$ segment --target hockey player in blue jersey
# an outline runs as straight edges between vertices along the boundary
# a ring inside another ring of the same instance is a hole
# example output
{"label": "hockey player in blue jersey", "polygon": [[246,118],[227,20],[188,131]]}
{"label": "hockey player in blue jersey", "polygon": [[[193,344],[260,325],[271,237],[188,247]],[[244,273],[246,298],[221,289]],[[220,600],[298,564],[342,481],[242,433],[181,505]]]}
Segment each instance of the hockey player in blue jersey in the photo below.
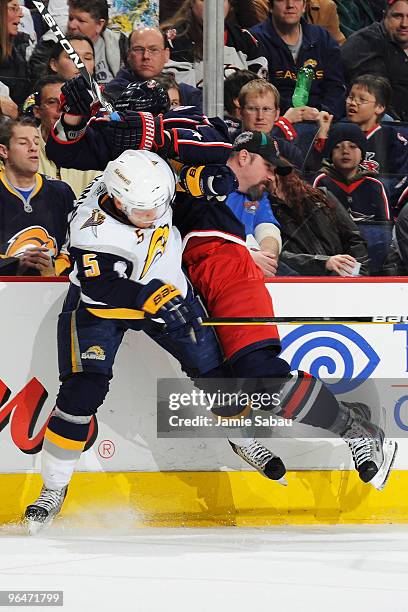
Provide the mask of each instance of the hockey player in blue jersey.
{"label": "hockey player in blue jersey", "polygon": [[104,170],[107,163],[128,149],[143,149],[155,151],[162,157],[173,159],[185,164],[224,164],[230,153],[232,148],[226,124],[217,117],[209,119],[194,107],[181,107],[170,112],[170,101],[167,93],[162,86],[153,79],[139,83],[131,83],[115,102],[115,113],[104,117],[91,116],[94,111],[93,100],[82,77],[77,77],[64,84],[62,88],[63,96],[61,103],[63,113],[51,133],[46,146],[47,157],[60,166],[82,169]]}

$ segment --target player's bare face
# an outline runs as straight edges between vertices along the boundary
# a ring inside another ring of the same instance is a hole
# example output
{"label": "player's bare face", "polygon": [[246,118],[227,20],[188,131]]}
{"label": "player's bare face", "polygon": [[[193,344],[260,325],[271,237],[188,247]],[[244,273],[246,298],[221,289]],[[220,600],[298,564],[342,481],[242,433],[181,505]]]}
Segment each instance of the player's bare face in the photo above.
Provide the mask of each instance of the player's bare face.
{"label": "player's bare face", "polygon": [[[273,182],[275,177],[275,170],[274,166],[259,155],[253,153],[251,163],[248,167],[248,184],[244,192],[254,201],[260,199],[262,195],[269,187],[270,182]],[[240,190],[241,188],[241,181],[240,183]]]}
{"label": "player's bare face", "polygon": [[143,211],[143,212],[133,209],[131,215],[128,217],[132,224],[139,228],[143,229],[147,229],[153,224],[157,217],[155,210],[147,211]]}
{"label": "player's bare face", "polygon": [[28,177],[33,176],[38,171],[39,163],[39,142],[40,140],[38,131],[36,127],[28,126],[15,126],[13,130],[8,149],[6,151],[6,167],[11,170],[13,174]]}
{"label": "player's bare face", "polygon": [[387,13],[384,18],[384,25],[386,30],[389,35],[397,44],[401,45],[404,49],[408,48],[408,3],[404,0],[400,0],[395,2]]}

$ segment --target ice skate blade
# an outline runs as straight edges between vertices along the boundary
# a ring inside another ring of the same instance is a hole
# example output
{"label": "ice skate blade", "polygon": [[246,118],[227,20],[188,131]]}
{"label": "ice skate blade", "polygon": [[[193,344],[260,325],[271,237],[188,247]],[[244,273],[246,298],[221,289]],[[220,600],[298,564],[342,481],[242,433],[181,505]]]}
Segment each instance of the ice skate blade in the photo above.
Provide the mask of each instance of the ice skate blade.
{"label": "ice skate blade", "polygon": [[380,491],[384,488],[390,475],[391,469],[395,459],[398,448],[398,444],[392,440],[385,440],[384,445],[384,460],[382,465],[377,473],[369,483],[375,488]]}
{"label": "ice skate blade", "polygon": [[285,477],[281,477],[283,478],[278,479],[276,482],[286,487],[287,485],[288,487],[288,483]]}

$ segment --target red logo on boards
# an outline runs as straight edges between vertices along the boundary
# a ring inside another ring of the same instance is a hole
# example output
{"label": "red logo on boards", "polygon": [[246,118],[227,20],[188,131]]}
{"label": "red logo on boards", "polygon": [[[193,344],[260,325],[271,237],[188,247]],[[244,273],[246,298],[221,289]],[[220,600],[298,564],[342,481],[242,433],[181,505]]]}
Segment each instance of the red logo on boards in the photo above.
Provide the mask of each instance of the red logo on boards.
{"label": "red logo on boards", "polygon": [[[50,414],[41,429],[34,435],[34,432],[40,416],[45,402],[48,396],[48,392],[38,379],[33,378],[13,397],[11,397],[11,391],[4,382],[0,379],[0,433],[10,422],[10,431],[11,437],[15,445],[23,452],[27,454],[36,454],[41,450],[44,436]],[[98,434],[98,426],[96,418],[94,416],[91,422],[86,445],[84,450],[88,450],[94,443]]]}

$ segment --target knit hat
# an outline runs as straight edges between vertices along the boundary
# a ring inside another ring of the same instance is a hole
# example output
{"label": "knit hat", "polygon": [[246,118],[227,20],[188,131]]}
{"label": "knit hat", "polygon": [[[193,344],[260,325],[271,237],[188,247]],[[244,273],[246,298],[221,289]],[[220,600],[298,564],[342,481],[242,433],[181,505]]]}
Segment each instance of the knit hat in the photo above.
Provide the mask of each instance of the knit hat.
{"label": "knit hat", "polygon": [[358,125],[351,123],[338,123],[331,128],[328,137],[326,145],[326,155],[328,159],[331,159],[333,150],[336,145],[344,141],[349,141],[354,143],[361,151],[363,160],[365,158],[367,146],[367,141],[366,137],[361,129]]}

